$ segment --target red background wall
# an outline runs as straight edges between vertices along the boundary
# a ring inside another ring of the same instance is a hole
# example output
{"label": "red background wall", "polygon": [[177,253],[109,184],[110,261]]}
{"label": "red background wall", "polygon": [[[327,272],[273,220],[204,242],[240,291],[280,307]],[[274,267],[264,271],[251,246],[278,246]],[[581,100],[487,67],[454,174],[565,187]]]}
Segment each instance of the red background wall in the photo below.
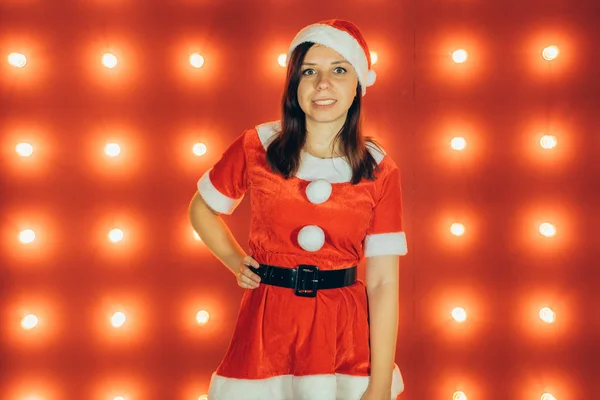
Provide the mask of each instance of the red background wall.
{"label": "red background wall", "polygon": [[[466,0],[336,1],[173,1],[162,4],[132,0],[51,2],[7,0],[0,4],[0,385],[1,399],[20,400],[33,393],[41,400],[76,399],[108,400],[120,393],[127,399],[196,399],[207,390],[209,377],[225,352],[235,321],[241,293],[233,278],[193,236],[186,212],[196,181],[238,134],[255,124],[277,119],[285,71],[276,62],[300,27],[321,19],[341,17],[358,23],[378,57],[378,81],[365,97],[366,129],[380,139],[403,170],[404,212],[410,251],[401,264],[401,319],[397,356],[407,387],[403,399],[426,400],[449,399],[460,389],[471,399],[537,400],[547,391],[560,400],[594,398],[600,391],[600,351],[599,244],[600,164],[598,47],[600,8],[596,0],[501,1]],[[247,199],[227,222],[245,246],[249,207]],[[27,66],[16,69],[6,62],[11,51],[27,55]],[[116,69],[106,69],[99,61],[106,50],[120,58]],[[111,140],[121,144],[121,156],[106,158],[102,147]],[[14,150],[19,141],[33,144],[34,155],[20,158]],[[542,323],[537,312],[546,305],[557,314],[553,324]],[[121,309],[128,319],[120,330],[110,326],[110,316]],[[559,46],[560,57],[548,63],[540,54],[549,45]],[[187,57],[196,50],[206,59],[202,69],[191,68]],[[546,133],[559,139],[555,149],[541,149],[539,139]],[[457,48],[467,49],[469,59],[456,65],[449,56]],[[448,146],[453,136],[464,136],[468,146],[461,152]],[[462,306],[468,314],[464,324],[453,321],[450,310]],[[39,320],[34,329],[24,330],[20,320],[30,312]],[[33,229],[37,239],[30,244],[19,243],[19,231]],[[538,232],[541,222],[553,223],[557,235],[548,238]],[[106,239],[112,228],[122,228],[125,239],[115,244]],[[205,142],[208,152],[199,158],[190,151],[194,143]],[[453,236],[449,230],[451,223],[464,223],[465,235]],[[210,313],[207,325],[195,322],[199,309]]]}

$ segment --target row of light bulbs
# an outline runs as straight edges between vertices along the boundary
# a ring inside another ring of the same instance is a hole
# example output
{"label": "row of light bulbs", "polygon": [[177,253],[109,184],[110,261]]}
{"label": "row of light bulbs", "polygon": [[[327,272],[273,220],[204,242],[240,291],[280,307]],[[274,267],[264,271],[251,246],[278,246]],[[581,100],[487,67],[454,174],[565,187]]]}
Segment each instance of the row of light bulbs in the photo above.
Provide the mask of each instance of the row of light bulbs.
{"label": "row of light bulbs", "polygon": [[[39,323],[39,319],[38,316],[32,313],[27,313],[21,320],[21,327],[25,330],[31,330],[37,327]],[[548,307],[544,307],[539,310],[539,316],[540,320],[548,324],[556,323],[556,315],[555,311]],[[127,315],[121,311],[117,311],[112,314],[110,318],[110,324],[115,328],[121,328],[127,322]],[[464,323],[468,320],[467,312],[463,307],[456,307],[450,313],[453,320],[459,323]],[[198,325],[203,325],[207,324],[210,318],[210,314],[205,310],[199,310],[196,315],[196,321]]]}
{"label": "row of light bulbs", "polygon": [[[26,244],[30,244],[36,241],[36,232],[32,229],[25,229],[19,232],[18,237],[19,242]],[[548,222],[542,222],[539,227],[538,230],[541,235],[548,238],[556,236],[557,230],[555,226]],[[108,240],[114,243],[120,242],[125,238],[125,234],[123,230],[119,228],[114,228],[109,231],[107,235]],[[465,225],[461,223],[454,223],[450,225],[449,230],[451,234],[458,237],[464,235],[466,231]],[[197,241],[201,241],[201,239],[197,233],[191,228],[191,233]]]}
{"label": "row of light bulbs", "polygon": [[[548,324],[552,324],[552,323],[556,322],[556,312],[549,307],[544,307],[539,310],[538,317],[539,315],[540,320]],[[467,321],[468,317],[467,312],[464,308],[460,307],[456,307],[451,311],[451,315],[453,320],[459,323],[463,323]]]}
{"label": "row of light bulbs", "polygon": [[[465,392],[461,391],[455,391],[452,396],[452,400],[469,400]],[[540,400],[558,400],[555,396],[549,393],[543,393],[540,398]],[[112,398],[112,400],[129,400],[128,396],[117,396]],[[38,396],[34,397],[30,396],[22,400],[42,400],[44,399]],[[208,400],[208,395],[204,394],[199,396],[197,400]]]}
{"label": "row of light bulbs", "polygon": [[[558,140],[556,136],[552,135],[542,134],[542,135],[539,141],[539,144],[542,149],[549,150],[554,148],[558,145]],[[467,146],[467,142],[465,138],[460,136],[452,138],[450,142],[450,146],[453,150],[460,151],[464,150]]]}
{"label": "row of light bulbs", "polygon": [[[455,391],[452,397],[452,400],[469,400],[466,394],[462,391]],[[545,393],[541,395],[540,400],[557,400],[556,397],[549,393]],[[112,400],[129,400],[128,396],[117,396],[112,398]],[[197,400],[208,400],[208,395],[204,394],[204,395],[199,396]],[[30,397],[22,400],[44,400],[40,397]]]}
{"label": "row of light bulbs", "polygon": [[[21,323],[22,329],[30,331],[38,327],[39,319],[35,314],[27,314],[22,318]],[[119,311],[112,314],[110,318],[110,323],[114,328],[118,329],[124,326],[127,320],[126,313]],[[555,320],[555,313],[549,308],[545,307],[540,310],[539,315],[540,319],[547,323],[553,323]],[[457,307],[451,313],[453,319],[458,322],[465,322],[467,318],[467,313],[463,308]],[[196,321],[198,325],[204,325],[208,323],[210,316],[207,310],[199,310],[196,315]],[[465,391],[455,391],[452,396],[452,400],[469,400]],[[558,400],[555,396],[547,392],[540,395],[540,400]],[[128,400],[127,396],[117,396],[112,400]],[[208,400],[208,396],[205,394],[198,396],[198,400]]]}
{"label": "row of light bulbs", "polygon": [[[18,239],[22,244],[30,244],[36,241],[36,232],[32,229],[25,229],[19,232]],[[116,228],[110,230],[107,235],[108,240],[113,243],[119,243],[125,238],[125,234],[122,229]],[[200,236],[193,230],[190,232],[197,241],[201,241]]]}
{"label": "row of light bulbs", "polygon": [[[468,398],[464,391],[458,391],[453,394],[452,400],[468,400]],[[540,400],[557,400],[557,398],[553,395],[549,393],[543,393],[540,398]],[[204,400],[202,399],[197,399],[200,400]]]}
{"label": "row of light bulbs", "polygon": [[[538,228],[540,234],[546,237],[552,237],[556,236],[557,230],[555,226],[551,223],[548,222],[544,222],[539,225],[539,230]],[[460,223],[453,223],[450,227],[450,233],[455,236],[463,236],[466,231],[464,224]]]}
{"label": "row of light bulbs", "polygon": [[[19,400],[45,400],[45,397],[40,395],[35,394],[31,394],[24,397]],[[128,396],[122,396],[121,395],[114,397],[110,398],[110,400],[138,400],[138,398],[133,399]],[[205,394],[198,396],[197,400],[208,400],[208,395]],[[545,400],[555,400],[553,399],[542,399]],[[463,400],[462,398],[460,399],[457,400]],[[464,400],[467,400],[466,397]]]}
{"label": "row of light bulbs", "polygon": [[[27,313],[21,320],[21,327],[25,330],[30,331],[38,327],[39,323],[39,317],[33,313]],[[121,311],[117,311],[112,314],[110,318],[110,324],[115,328],[120,328],[124,326],[127,321],[127,315]],[[207,310],[199,310],[196,315],[196,321],[198,325],[205,325],[208,323],[210,316]]]}
{"label": "row of light bulbs", "polygon": [[[43,396],[33,395],[29,395],[25,397],[20,400],[45,400]],[[111,400],[133,400],[135,399],[131,399],[127,396],[117,396],[110,399]],[[197,400],[208,400],[208,396],[205,394],[200,396],[199,396]],[[554,400],[552,399],[542,399],[545,400]],[[462,399],[457,399],[460,400],[464,400]]]}
{"label": "row of light bulbs", "polygon": [[[34,147],[31,143],[27,142],[20,142],[15,145],[15,151],[18,156],[25,157],[31,157],[34,153]],[[118,157],[122,152],[121,145],[117,143],[112,142],[108,143],[104,146],[104,154],[109,157]],[[193,145],[191,149],[193,153],[197,156],[204,156],[207,152],[207,147],[205,143],[198,142]]]}
{"label": "row of light bulbs", "polygon": [[[34,151],[34,147],[31,143],[25,142],[20,142],[15,147],[15,152],[22,157],[29,157],[33,155]],[[544,135],[540,138],[539,143],[541,148],[547,150],[555,148],[558,143],[557,137],[553,135]],[[112,142],[106,144],[104,147],[104,152],[107,157],[118,157],[122,151],[121,146],[117,143]],[[453,150],[460,151],[464,150],[467,146],[467,140],[463,137],[453,137],[450,142],[450,146]],[[207,152],[207,145],[201,142],[199,142],[194,144],[191,148],[192,153],[197,156],[204,156]]]}
{"label": "row of light bulbs", "polygon": [[[452,400],[469,400],[465,392],[461,391],[455,391],[452,396]],[[540,398],[540,400],[558,400],[555,396],[549,393],[543,393]],[[43,398],[38,396],[30,396],[22,400],[43,400]],[[131,400],[126,396],[117,396],[112,398],[112,400]],[[208,395],[204,394],[199,396],[197,400],[208,400]]]}
{"label": "row of light bulbs", "polygon": [[[26,66],[28,62],[27,55],[17,52],[10,52],[7,58],[9,64],[16,68],[22,68]],[[560,52],[559,47],[552,45],[544,48],[541,52],[541,55],[544,60],[550,61],[554,60],[559,56]],[[118,63],[118,57],[112,53],[105,53],[100,57],[100,61],[103,66],[110,69],[117,67]],[[466,49],[456,49],[451,54],[451,58],[455,63],[460,64],[464,63],[468,60],[469,54]],[[205,58],[198,53],[192,53],[189,57],[189,62],[192,67],[197,68],[201,68],[205,63]],[[283,53],[277,57],[277,63],[282,67],[286,67],[287,63],[287,54]],[[373,66],[377,62],[378,58],[377,52],[371,51],[370,53]]]}

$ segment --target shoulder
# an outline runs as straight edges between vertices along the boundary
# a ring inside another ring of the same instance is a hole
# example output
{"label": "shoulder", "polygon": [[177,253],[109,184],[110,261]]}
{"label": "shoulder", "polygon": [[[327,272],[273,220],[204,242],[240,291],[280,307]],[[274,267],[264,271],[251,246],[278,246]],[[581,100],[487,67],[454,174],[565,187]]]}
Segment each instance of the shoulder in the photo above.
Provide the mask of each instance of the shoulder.
{"label": "shoulder", "polygon": [[[252,133],[257,136],[265,150],[274,138],[281,130],[281,120],[266,122],[256,125]],[[395,165],[393,160],[389,157],[387,155],[385,151],[381,145],[368,141],[366,144],[367,148],[376,161],[380,166],[391,164]]]}
{"label": "shoulder", "polygon": [[[265,151],[282,128],[280,120],[266,122],[260,123],[245,132],[246,138],[245,140],[247,148],[251,148],[261,153]],[[383,147],[379,144],[367,140],[366,145],[367,149],[375,160],[378,166],[378,172],[376,173],[377,181],[398,170],[398,167],[392,158],[388,155]],[[304,160],[310,163],[310,160]],[[322,164],[319,168],[323,167]]]}
{"label": "shoulder", "polygon": [[281,120],[276,121],[264,122],[255,126],[254,130],[259,141],[263,148],[263,149],[267,149],[269,145],[274,138],[281,130]]}
{"label": "shoulder", "polygon": [[399,169],[397,165],[393,159],[388,155],[383,147],[379,144],[369,141],[366,144],[367,148],[377,163],[378,166],[377,177],[380,178],[388,175]]}
{"label": "shoulder", "polygon": [[279,130],[281,125],[277,122],[266,122],[245,130],[237,136],[231,145],[229,151],[233,150],[242,151],[246,153],[259,152],[264,152],[272,139]]}

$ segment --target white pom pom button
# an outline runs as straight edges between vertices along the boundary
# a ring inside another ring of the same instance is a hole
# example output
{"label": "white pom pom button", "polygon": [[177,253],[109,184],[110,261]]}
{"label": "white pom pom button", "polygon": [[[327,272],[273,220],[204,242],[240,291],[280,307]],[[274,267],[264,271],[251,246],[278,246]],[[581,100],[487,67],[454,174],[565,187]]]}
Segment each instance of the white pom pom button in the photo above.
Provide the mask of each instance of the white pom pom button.
{"label": "white pom pom button", "polygon": [[320,227],[313,225],[309,225],[304,227],[299,231],[298,236],[298,242],[301,248],[305,250],[310,252],[314,252],[320,249],[324,245],[325,241],[325,236],[324,232]]}
{"label": "white pom pom button", "polygon": [[328,200],[332,192],[332,185],[327,181],[323,179],[319,179],[312,182],[307,186],[306,190],[306,194],[309,201],[314,204],[319,204],[323,203]]}

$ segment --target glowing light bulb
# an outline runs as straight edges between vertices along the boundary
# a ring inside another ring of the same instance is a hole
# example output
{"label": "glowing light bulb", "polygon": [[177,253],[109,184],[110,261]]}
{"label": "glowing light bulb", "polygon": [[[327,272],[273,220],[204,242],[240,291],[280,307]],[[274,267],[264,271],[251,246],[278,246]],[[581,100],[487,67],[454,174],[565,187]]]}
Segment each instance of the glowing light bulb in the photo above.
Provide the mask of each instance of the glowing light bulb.
{"label": "glowing light bulb", "polygon": [[557,139],[555,136],[549,135],[544,135],[540,140],[540,144],[542,148],[547,149],[551,149],[556,147],[557,145]]}
{"label": "glowing light bulb", "polygon": [[31,144],[22,142],[24,143],[18,143],[15,148],[16,153],[20,156],[24,157],[28,157],[32,155],[33,151],[33,147]]}
{"label": "glowing light bulb", "polygon": [[461,391],[458,391],[453,394],[452,400],[468,400],[468,399],[465,393]]}
{"label": "glowing light bulb", "polygon": [[23,398],[23,400],[44,400],[46,399],[42,396],[35,394],[29,394],[29,395]]}
{"label": "glowing light bulb", "polygon": [[198,400],[208,400],[208,395],[206,394],[200,396],[199,395]]}
{"label": "glowing light bulb", "polygon": [[111,319],[111,323],[113,327],[118,328],[122,326],[123,326],[126,321],[126,317],[124,313],[120,312],[116,312],[112,315]]}
{"label": "glowing light bulb", "polygon": [[201,68],[204,64],[205,62],[204,57],[197,53],[194,53],[190,55],[189,60],[190,64],[194,67],[197,68]]}
{"label": "glowing light bulb", "polygon": [[463,49],[458,49],[452,53],[452,60],[456,63],[463,63],[467,60],[468,56],[468,53]]}
{"label": "glowing light bulb", "polygon": [[457,307],[452,310],[451,314],[454,320],[458,322],[462,322],[466,321],[467,317],[466,311],[461,307]]}
{"label": "glowing light bulb", "polygon": [[466,148],[466,140],[462,137],[456,137],[451,140],[451,148],[458,151],[463,150]]}
{"label": "glowing light bulb", "polygon": [[125,400],[125,397],[121,396],[116,396],[118,397],[114,397],[113,400]]}
{"label": "glowing light bulb", "polygon": [[545,322],[547,323],[551,323],[555,322],[556,318],[556,316],[553,310],[548,307],[545,307],[540,310],[539,315],[540,319]]}
{"label": "glowing light bulb", "polygon": [[106,145],[104,150],[106,155],[110,157],[115,157],[119,155],[121,151],[121,149],[119,145],[115,143],[110,143]]}
{"label": "glowing light bulb", "polygon": [[15,67],[19,68],[23,68],[27,63],[27,59],[25,55],[20,53],[13,52],[8,55],[7,59],[9,64]]}
{"label": "glowing light bulb", "polygon": [[463,224],[459,223],[453,223],[450,228],[450,231],[453,235],[458,236],[462,236],[465,232],[465,228]]}
{"label": "glowing light bulb", "polygon": [[556,229],[551,223],[545,222],[540,225],[539,230],[539,231],[543,236],[548,237],[552,237],[556,235]]}
{"label": "glowing light bulb", "polygon": [[542,57],[547,61],[551,61],[557,58],[560,52],[557,46],[552,45],[547,47],[543,49],[542,53]]}
{"label": "glowing light bulb", "polygon": [[28,330],[32,329],[38,325],[39,321],[37,317],[33,314],[26,314],[21,321],[21,325],[24,329]]}
{"label": "glowing light bulb", "polygon": [[27,244],[31,243],[35,240],[36,236],[34,231],[30,229],[22,230],[19,234],[19,239],[21,243]]}
{"label": "glowing light bulb", "polygon": [[278,56],[278,62],[279,66],[284,67],[286,67],[287,63],[287,54],[283,53]]}
{"label": "glowing light bulb", "polygon": [[556,400],[556,397],[549,393],[545,393],[541,396],[540,400]]}
{"label": "glowing light bulb", "polygon": [[200,241],[202,240],[198,233],[194,230],[192,230],[194,237],[196,240]]}
{"label": "glowing light bulb", "polygon": [[206,324],[208,321],[210,316],[208,312],[204,310],[202,310],[197,313],[196,318],[197,323],[200,325]]}
{"label": "glowing light bulb", "polygon": [[377,63],[378,59],[378,53],[373,51],[370,51],[371,63],[371,65],[375,65]]}
{"label": "glowing light bulb", "polygon": [[207,146],[203,143],[195,143],[193,147],[193,153],[198,156],[202,156],[206,154],[207,150]]}
{"label": "glowing light bulb", "polygon": [[102,57],[102,64],[106,67],[111,69],[116,67],[118,62],[117,58],[114,54],[110,53],[105,53]]}
{"label": "glowing light bulb", "polygon": [[124,236],[124,234],[122,230],[120,229],[113,229],[109,232],[108,236],[110,241],[114,243],[116,243],[122,240]]}

